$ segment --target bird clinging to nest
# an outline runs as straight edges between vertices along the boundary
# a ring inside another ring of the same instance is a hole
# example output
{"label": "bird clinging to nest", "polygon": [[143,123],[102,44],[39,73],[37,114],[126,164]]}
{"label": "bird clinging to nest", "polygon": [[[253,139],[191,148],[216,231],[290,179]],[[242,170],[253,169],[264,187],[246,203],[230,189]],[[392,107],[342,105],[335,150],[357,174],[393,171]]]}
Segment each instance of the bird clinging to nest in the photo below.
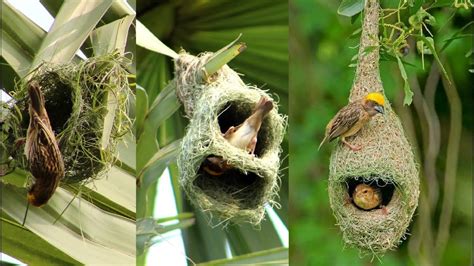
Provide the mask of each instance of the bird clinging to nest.
{"label": "bird clinging to nest", "polygon": [[384,96],[378,92],[370,93],[360,100],[350,103],[341,109],[327,125],[325,136],[318,149],[328,140],[331,141],[339,137],[340,137],[341,142],[348,146],[351,150],[356,151],[360,150],[363,147],[352,145],[347,142],[345,138],[356,134],[363,126],[369,122],[371,118],[377,114],[384,114]]}
{"label": "bird clinging to nest", "polygon": [[26,138],[25,152],[29,165],[29,169],[35,180],[28,192],[28,202],[33,205],[38,207],[46,204],[53,194],[58,186],[59,182],[64,176],[64,163],[54,134],[50,122],[45,106],[44,98],[39,85],[35,80],[28,84],[28,91],[30,100],[29,107],[29,112],[30,120]]}
{"label": "bird clinging to nest", "polygon": [[[252,114],[241,124],[236,127],[232,126],[225,132],[223,136],[229,143],[238,148],[245,150],[250,154],[254,154],[257,141],[257,136],[264,118],[273,108],[273,102],[264,96],[262,96],[256,106]],[[208,173],[215,176],[221,175],[226,171],[232,168],[230,164],[220,156],[209,156],[205,161],[202,168]]]}

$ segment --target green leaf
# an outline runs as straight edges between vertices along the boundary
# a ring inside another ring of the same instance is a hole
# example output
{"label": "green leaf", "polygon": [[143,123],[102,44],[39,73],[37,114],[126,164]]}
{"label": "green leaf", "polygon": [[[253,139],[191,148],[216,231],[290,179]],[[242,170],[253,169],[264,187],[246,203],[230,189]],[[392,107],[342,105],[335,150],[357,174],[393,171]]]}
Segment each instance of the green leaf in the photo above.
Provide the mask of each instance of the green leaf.
{"label": "green leaf", "polygon": [[90,189],[106,198],[114,204],[122,207],[134,213],[136,208],[135,199],[135,193],[131,193],[130,188],[135,186],[136,180],[135,176],[133,176],[114,166],[110,169],[105,178],[98,179],[93,182],[86,185]]}
{"label": "green leaf", "polygon": [[159,220],[156,220],[152,218],[145,218],[137,220],[137,255],[143,254],[145,250],[157,242],[152,242],[152,238],[156,236],[162,235],[170,231],[178,229],[183,229],[192,226],[196,220],[191,215],[187,214],[181,214],[175,217],[170,217],[165,220],[168,221],[177,220],[177,222],[171,224],[165,225],[159,224]]}
{"label": "green leaf", "polygon": [[413,95],[413,93],[409,85],[409,84],[406,71],[402,62],[400,58],[397,55],[396,59],[397,58],[399,70],[403,80],[404,80],[404,94],[405,94],[403,103],[405,104],[403,105],[410,105],[412,101]]}
{"label": "green leaf", "polygon": [[172,58],[177,58],[178,54],[164,44],[148,29],[138,20],[137,21],[137,45],[154,52],[166,55]]}
{"label": "green leaf", "polygon": [[136,97],[137,101],[136,108],[136,114],[135,125],[136,135],[139,136],[143,133],[143,128],[146,114],[148,113],[148,96],[145,89],[144,90],[141,86],[137,86],[136,91]]}
{"label": "green leaf", "polygon": [[[87,201],[76,199],[57,222],[53,224],[59,215],[73,198],[72,194],[62,188],[58,188],[53,196],[46,205],[41,208],[30,207],[26,220],[25,226],[29,231],[45,240],[72,258],[84,264],[103,263],[135,263],[135,222],[103,211]],[[2,201],[9,204],[1,204],[1,208],[15,223],[21,223],[25,215],[26,199],[26,190],[0,183],[0,188],[2,192]]]}
{"label": "green leaf", "polygon": [[[33,265],[40,261],[46,265],[69,265],[80,264],[80,262],[72,258],[43,239],[18,225],[12,222],[12,219],[2,211],[1,218],[1,229],[2,235],[1,244],[1,252],[8,254],[16,258],[21,258],[22,262]],[[28,244],[28,248],[24,247]]]}
{"label": "green leaf", "polygon": [[84,1],[66,0],[63,4],[50,30],[44,39],[38,52],[35,57],[30,69],[31,71],[45,61],[56,63],[65,63],[70,61],[105,13],[112,3],[112,0],[96,1]]}
{"label": "green leaf", "polygon": [[[170,162],[176,160],[179,151],[181,147],[181,140],[177,140],[162,148],[149,160],[138,174],[138,178],[142,178],[142,185],[145,187],[149,187],[152,183],[156,182],[161,175],[164,170]],[[146,175],[147,171],[150,174]]]}
{"label": "green leaf", "polygon": [[[180,105],[175,92],[175,83],[171,82],[158,96],[150,107],[143,123],[143,131],[137,138],[137,150],[139,151],[137,154],[137,171],[141,174],[143,171],[143,167],[158,150],[158,144],[156,138],[156,133],[159,126],[178,109]],[[142,104],[141,102],[136,104]]]}
{"label": "green leaf", "polygon": [[364,6],[364,0],[343,0],[340,5],[337,12],[341,15],[349,17],[351,17],[359,13],[363,10]]}
{"label": "green leaf", "polygon": [[43,39],[46,35],[45,31],[20,12],[12,7],[10,3],[2,0],[2,14],[0,17],[2,25],[1,29],[2,45],[1,55],[21,78],[26,75],[29,71],[34,55],[39,48]]}
{"label": "green leaf", "polygon": [[237,38],[229,44],[218,51],[214,53],[214,54],[204,66],[205,71],[207,76],[211,75],[218,71],[223,66],[229,62],[234,58],[244,51],[246,47],[244,43],[237,43],[241,36],[241,33]]}
{"label": "green leaf", "polygon": [[271,248],[281,247],[282,243],[279,237],[275,227],[270,219],[266,219],[259,225],[260,229],[258,234],[255,234],[255,228],[252,226],[247,224],[237,225],[229,225],[225,233],[233,250],[233,254],[240,255]]}
{"label": "green leaf", "polygon": [[421,40],[416,42],[416,46],[419,53],[424,54],[432,54],[431,50],[423,43],[425,42]]}
{"label": "green leaf", "polygon": [[416,37],[422,40],[427,46],[428,47],[435,58],[435,59],[439,65],[441,70],[447,81],[451,84],[451,81],[439,57],[434,45],[434,41],[432,38],[428,38],[424,36],[420,35],[413,35]]}
{"label": "green leaf", "polygon": [[227,257],[226,256],[226,250],[225,246],[226,240],[226,231],[222,226],[214,227],[209,226],[209,217],[201,212],[202,211],[191,206],[189,201],[184,201],[184,209],[187,211],[194,211],[196,218],[196,225],[185,230],[183,230],[183,238],[186,251],[186,255],[195,261],[198,262],[213,260]]}
{"label": "green leaf", "polygon": [[[444,51],[452,42],[453,41],[460,38],[471,37],[472,37],[472,34],[462,34],[467,28],[474,24],[474,21],[472,21],[468,23],[460,29],[455,32],[451,37],[445,40],[444,39],[444,44],[440,50],[440,52]],[[472,33],[472,28],[471,31]]]}
{"label": "green leaf", "polygon": [[117,49],[122,55],[125,51],[125,47],[127,42],[128,37],[129,29],[135,17],[134,15],[130,15],[118,20],[95,29],[91,34],[91,39],[92,47],[96,56],[114,52]]}
{"label": "green leaf", "polygon": [[197,264],[201,266],[222,265],[285,265],[289,265],[289,258],[288,254],[289,252],[288,248],[281,247],[279,248],[275,248],[243,255],[234,257],[230,259],[226,259],[216,260],[205,263]]}
{"label": "green leaf", "polygon": [[157,224],[158,223],[162,223],[179,219],[179,220],[184,219],[189,219],[194,217],[194,214],[189,212],[184,212],[186,213],[181,213],[175,216],[169,217],[167,217],[156,219]]}
{"label": "green leaf", "polygon": [[128,172],[131,175],[136,176],[136,142],[134,134],[130,132],[123,137],[123,141],[120,141],[117,145],[118,159],[120,162],[116,165],[123,170]]}
{"label": "green leaf", "polygon": [[166,168],[170,162],[176,160],[178,153],[180,150],[180,140],[176,140],[161,149],[152,156],[145,164],[137,176],[138,180],[137,185],[137,217],[145,217],[148,204],[148,191],[151,185],[157,181],[161,176],[163,172]]}

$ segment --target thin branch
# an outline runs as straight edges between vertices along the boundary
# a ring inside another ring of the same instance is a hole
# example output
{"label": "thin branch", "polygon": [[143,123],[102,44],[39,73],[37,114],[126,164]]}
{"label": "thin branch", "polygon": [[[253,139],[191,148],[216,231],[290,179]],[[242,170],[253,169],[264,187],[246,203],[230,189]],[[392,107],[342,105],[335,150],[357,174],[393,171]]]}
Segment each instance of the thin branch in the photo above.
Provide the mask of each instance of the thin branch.
{"label": "thin branch", "polygon": [[[430,262],[433,257],[434,237],[431,229],[432,225],[431,220],[432,213],[429,202],[430,194],[433,189],[431,179],[426,175],[423,166],[420,172],[426,178],[422,178],[422,185],[420,197],[419,216],[416,229],[418,233],[414,233],[412,245],[416,246],[416,250],[420,253],[416,256],[419,263],[424,262]],[[421,91],[419,83],[415,75],[408,75],[410,86],[414,93],[413,102],[420,124],[422,134],[421,139],[422,143],[420,155],[425,155],[427,147],[429,144],[429,121],[427,113],[429,112]],[[426,162],[424,157],[422,166]]]}
{"label": "thin branch", "polygon": [[440,70],[437,63],[433,62],[425,87],[425,103],[427,108],[426,119],[428,120],[429,134],[428,144],[425,148],[424,167],[425,174],[430,183],[429,200],[431,209],[435,209],[439,196],[439,185],[437,177],[436,162],[439,153],[440,145],[440,124],[437,113],[435,109],[435,98],[436,90],[440,77]]}
{"label": "thin branch", "polygon": [[[443,88],[444,86],[450,109],[450,129],[447,149],[444,182],[444,186],[443,201],[441,211],[435,250],[436,250],[435,254],[437,254],[438,262],[440,262],[445,250],[449,237],[449,232],[452,215],[454,200],[455,184],[456,184],[459,150],[462,127],[462,106],[460,98],[454,83],[450,77],[448,80],[448,75],[442,75]],[[446,59],[442,60],[447,73],[451,73]]]}

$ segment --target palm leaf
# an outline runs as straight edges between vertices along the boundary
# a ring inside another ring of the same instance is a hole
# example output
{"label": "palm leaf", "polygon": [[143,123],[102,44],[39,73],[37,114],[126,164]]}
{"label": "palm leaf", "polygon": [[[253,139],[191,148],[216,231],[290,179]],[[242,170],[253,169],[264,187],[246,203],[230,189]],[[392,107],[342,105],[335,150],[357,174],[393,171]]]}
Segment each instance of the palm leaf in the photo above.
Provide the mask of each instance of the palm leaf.
{"label": "palm leaf", "polygon": [[[5,241],[2,245],[2,251],[24,262],[34,264],[40,261],[46,264],[77,264],[118,263],[135,264],[135,193],[129,188],[135,185],[135,141],[133,135],[128,134],[125,139],[118,147],[119,152],[117,166],[112,167],[106,177],[86,186],[73,185],[58,189],[47,205],[41,208],[30,207],[24,229],[20,225],[25,215],[26,201],[26,190],[23,186],[28,175],[27,171],[18,169],[1,179],[2,201],[2,237]],[[90,1],[79,3],[69,0],[55,7],[57,12],[50,12],[57,15],[50,32],[45,32],[18,11],[7,2],[2,1],[2,57],[18,77],[22,77],[44,61],[63,63],[73,60],[80,60],[74,55],[86,43],[92,45],[96,54],[105,53],[117,49],[123,52],[127,51],[126,44],[129,29],[135,12],[117,3],[122,1]],[[102,24],[101,19],[108,13],[109,24]],[[7,84],[13,84],[14,76],[10,76]],[[113,103],[108,106],[111,114],[114,109]],[[92,38],[91,42],[86,41],[88,37]],[[105,131],[104,138],[109,138]],[[109,116],[106,120],[114,119]],[[122,14],[117,17],[116,13]]]}

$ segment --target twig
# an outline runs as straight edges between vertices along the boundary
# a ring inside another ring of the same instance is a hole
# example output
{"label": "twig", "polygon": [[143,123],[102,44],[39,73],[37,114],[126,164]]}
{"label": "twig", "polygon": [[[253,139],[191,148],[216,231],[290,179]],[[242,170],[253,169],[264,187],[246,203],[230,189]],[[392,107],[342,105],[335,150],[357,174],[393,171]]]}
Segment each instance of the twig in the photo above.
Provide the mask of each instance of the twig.
{"label": "twig", "polygon": [[437,113],[435,109],[435,98],[436,88],[439,82],[440,76],[439,68],[437,63],[433,62],[425,87],[425,101],[427,108],[426,119],[428,120],[429,134],[428,144],[425,148],[424,157],[425,155],[424,168],[425,175],[430,182],[429,187],[430,188],[429,195],[430,207],[432,211],[435,208],[439,197],[439,185],[437,177],[436,164],[436,160],[438,156],[440,147],[440,124]]}
{"label": "twig", "polygon": [[[457,168],[462,125],[462,110],[461,101],[454,83],[451,79],[448,79],[448,75],[442,75],[443,88],[444,86],[450,109],[450,129],[447,149],[444,182],[444,188],[443,199],[438,230],[438,234],[436,239],[435,254],[437,254],[438,263],[440,262],[445,250],[449,237],[449,232],[453,208],[455,187],[457,175]],[[449,66],[446,59],[441,62],[444,62],[446,73],[449,73]]]}

